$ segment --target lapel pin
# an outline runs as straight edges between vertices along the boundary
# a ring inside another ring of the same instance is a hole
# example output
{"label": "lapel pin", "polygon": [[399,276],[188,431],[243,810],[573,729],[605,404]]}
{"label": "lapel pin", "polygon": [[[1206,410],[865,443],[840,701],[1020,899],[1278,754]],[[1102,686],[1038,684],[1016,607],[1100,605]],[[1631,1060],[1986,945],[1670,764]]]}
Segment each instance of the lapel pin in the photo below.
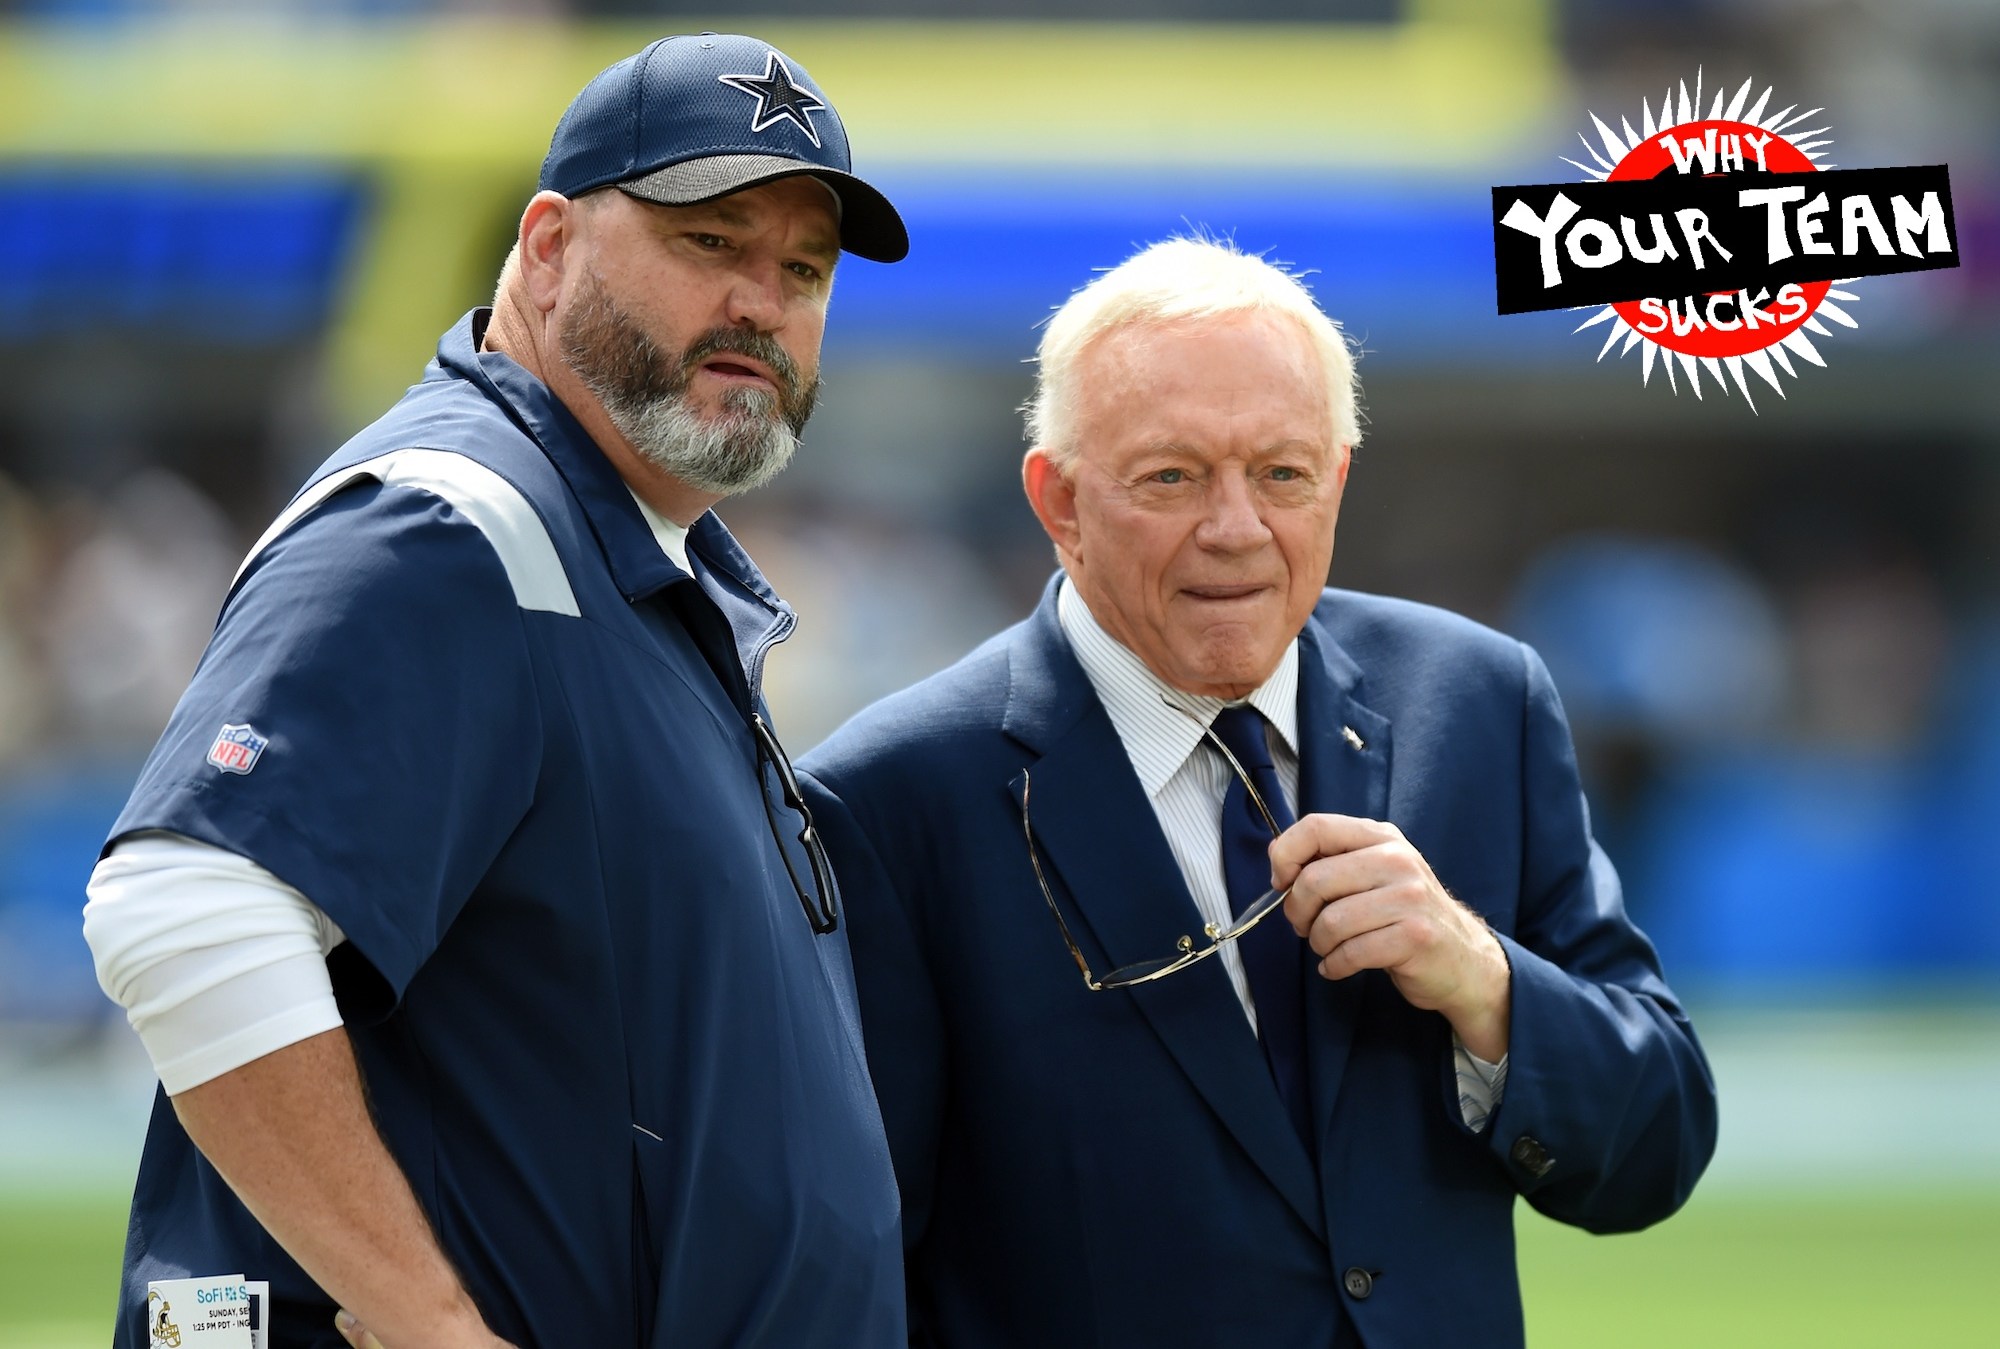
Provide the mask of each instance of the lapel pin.
{"label": "lapel pin", "polygon": [[1350,746],[1357,751],[1365,750],[1365,743],[1358,733],[1350,726],[1343,726],[1341,732],[1343,737]]}

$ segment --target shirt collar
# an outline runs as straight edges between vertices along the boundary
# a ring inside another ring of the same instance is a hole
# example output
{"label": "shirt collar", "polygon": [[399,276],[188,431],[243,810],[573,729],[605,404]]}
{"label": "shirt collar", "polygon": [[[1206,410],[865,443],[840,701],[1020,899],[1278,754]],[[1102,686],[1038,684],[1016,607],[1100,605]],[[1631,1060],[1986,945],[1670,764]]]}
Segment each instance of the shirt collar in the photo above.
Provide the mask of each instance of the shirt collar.
{"label": "shirt collar", "polygon": [[[626,482],[578,420],[546,384],[504,354],[478,349],[492,311],[483,307],[472,311],[441,338],[435,369],[439,378],[458,377],[471,381],[502,406],[540,446],[576,496],[605,555],[613,579],[628,600],[638,600],[690,575],[685,549],[678,559],[671,557]],[[688,544],[710,568],[734,579],[776,611],[785,608],[756,567],[710,511],[684,532]]]}
{"label": "shirt collar", "polygon": [[[1057,598],[1057,619],[1113,723],[1149,798],[1157,796],[1204,738],[1203,729],[1229,701],[1176,690],[1101,627],[1066,576],[1062,579]],[[1258,709],[1277,730],[1285,746],[1296,756],[1298,740],[1298,644],[1296,638],[1287,645],[1276,670],[1243,701]],[[1172,709],[1167,699],[1193,713],[1197,721]]]}
{"label": "shirt collar", "polygon": [[693,574],[688,558],[689,529],[663,516],[635,493],[633,498],[661,550],[683,571]]}

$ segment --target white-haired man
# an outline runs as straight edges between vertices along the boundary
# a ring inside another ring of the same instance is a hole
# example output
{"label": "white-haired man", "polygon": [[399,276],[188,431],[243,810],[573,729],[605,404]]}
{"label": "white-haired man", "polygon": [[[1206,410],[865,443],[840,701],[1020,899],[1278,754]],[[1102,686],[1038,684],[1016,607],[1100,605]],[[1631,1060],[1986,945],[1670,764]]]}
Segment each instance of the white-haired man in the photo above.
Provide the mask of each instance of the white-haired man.
{"label": "white-haired man", "polygon": [[1713,1085],[1701,1052],[1589,831],[1565,723],[1542,663],[1521,644],[1435,608],[1323,588],[1357,431],[1352,363],[1340,332],[1293,277],[1221,243],[1182,239],[1150,247],[1074,296],[1044,336],[1023,485],[1062,563],[1035,614],[943,673],[864,712],[806,759],[806,786],[848,902],[865,1035],[902,1192],[914,1342],[940,1346],[1518,1345],[1524,1335],[1511,1234],[1513,1197],[1594,1231],[1642,1227],[1676,1210],[1706,1163],[1716,1136]]}

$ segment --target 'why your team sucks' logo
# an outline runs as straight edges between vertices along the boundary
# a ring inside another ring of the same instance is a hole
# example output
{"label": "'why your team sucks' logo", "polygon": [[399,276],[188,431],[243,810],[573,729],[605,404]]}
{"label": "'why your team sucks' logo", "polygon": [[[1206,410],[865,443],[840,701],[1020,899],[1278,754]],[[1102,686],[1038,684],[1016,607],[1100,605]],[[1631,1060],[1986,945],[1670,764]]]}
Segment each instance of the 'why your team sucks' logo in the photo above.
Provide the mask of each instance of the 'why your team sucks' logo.
{"label": "'why your team sucks' logo", "polygon": [[1843,306],[1859,299],[1847,286],[1856,278],[1958,266],[1959,258],[1946,166],[1843,170],[1821,162],[1832,143],[1816,109],[1795,113],[1796,103],[1768,116],[1770,86],[1747,108],[1754,81],[1746,79],[1731,97],[1718,90],[1705,117],[1699,72],[1691,98],[1685,81],[1667,92],[1657,116],[1643,99],[1641,130],[1622,117],[1617,130],[1590,113],[1600,145],[1579,133],[1590,161],[1563,160],[1588,175],[1586,182],[1493,188],[1496,279],[1499,313],[1596,307],[1577,331],[1609,324],[1599,361],[1618,343],[1620,357],[1640,347],[1642,384],[1659,364],[1678,393],[1677,368],[1699,399],[1704,371],[1726,395],[1732,380],[1754,412],[1746,369],[1784,397],[1779,375],[1798,377],[1793,358],[1825,367],[1812,336],[1832,337],[1824,319],[1851,329],[1859,323]]}

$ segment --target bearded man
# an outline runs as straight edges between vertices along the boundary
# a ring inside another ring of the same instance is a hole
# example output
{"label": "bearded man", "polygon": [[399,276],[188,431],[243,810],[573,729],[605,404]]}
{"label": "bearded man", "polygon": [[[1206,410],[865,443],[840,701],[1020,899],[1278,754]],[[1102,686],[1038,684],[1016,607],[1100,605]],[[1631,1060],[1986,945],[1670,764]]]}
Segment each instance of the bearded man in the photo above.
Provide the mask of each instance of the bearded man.
{"label": "bearded man", "polygon": [[127,1008],[162,1077],[134,1200],[116,1345],[144,1346],[151,1286],[190,1277],[267,1290],[262,1345],[845,1345],[882,1349],[905,1342],[896,1188],[862,1053],[836,892],[758,688],[764,657],[795,621],[709,507],[781,470],[812,407],[826,304],[840,251],[894,262],[908,245],[890,202],[851,173],[847,136],[828,99],[797,64],[758,40],[706,34],[660,40],[593,79],[562,117],[490,310],[475,310],[445,336],[421,384],[320,468],[245,561],[201,666],[116,824],[93,880],[85,924],[106,990]]}

